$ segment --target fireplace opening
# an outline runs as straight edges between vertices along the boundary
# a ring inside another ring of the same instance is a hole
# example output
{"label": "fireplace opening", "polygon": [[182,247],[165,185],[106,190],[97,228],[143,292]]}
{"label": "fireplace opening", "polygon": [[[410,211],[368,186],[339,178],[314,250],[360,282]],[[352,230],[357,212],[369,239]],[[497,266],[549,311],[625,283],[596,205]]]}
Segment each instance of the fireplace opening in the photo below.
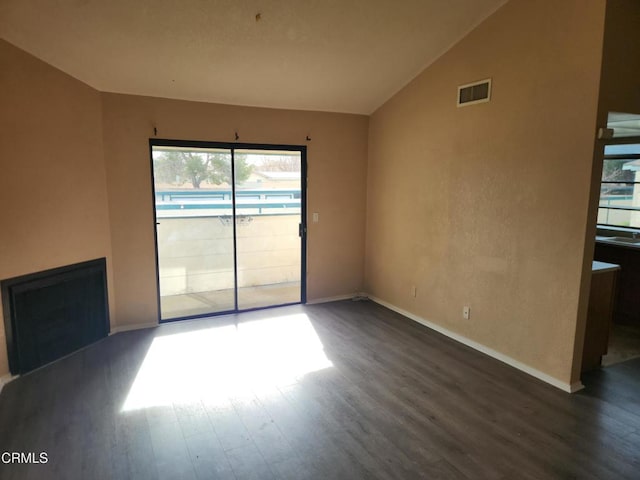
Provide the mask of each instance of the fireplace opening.
{"label": "fireplace opening", "polygon": [[109,321],[105,258],[84,262],[0,281],[9,364],[11,374],[23,374],[65,356],[107,336],[109,332]]}

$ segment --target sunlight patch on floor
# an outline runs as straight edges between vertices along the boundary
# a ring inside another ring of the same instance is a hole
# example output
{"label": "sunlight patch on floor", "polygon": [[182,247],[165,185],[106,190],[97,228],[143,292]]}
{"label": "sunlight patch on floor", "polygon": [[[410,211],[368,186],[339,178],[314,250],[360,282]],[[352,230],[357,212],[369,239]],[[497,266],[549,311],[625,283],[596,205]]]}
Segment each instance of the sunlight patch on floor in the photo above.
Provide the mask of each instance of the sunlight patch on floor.
{"label": "sunlight patch on floor", "polygon": [[122,411],[176,404],[187,404],[202,401],[209,404],[224,403],[230,398],[236,398],[294,383],[305,374],[334,366],[324,354],[323,346],[308,317],[304,314],[295,314],[236,324],[156,337],[150,347],[126,399]]}

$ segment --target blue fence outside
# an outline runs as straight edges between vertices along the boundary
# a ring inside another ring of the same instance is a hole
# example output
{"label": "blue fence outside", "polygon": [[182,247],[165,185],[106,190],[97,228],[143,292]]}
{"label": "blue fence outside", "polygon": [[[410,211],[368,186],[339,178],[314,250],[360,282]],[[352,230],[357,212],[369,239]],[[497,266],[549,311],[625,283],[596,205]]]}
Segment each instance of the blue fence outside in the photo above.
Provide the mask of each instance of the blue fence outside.
{"label": "blue fence outside", "polygon": [[[232,208],[232,190],[157,190],[155,197],[155,206],[157,211],[173,211],[196,210],[228,210]],[[236,190],[236,209],[256,209],[258,214],[263,214],[263,209],[288,209],[301,207],[301,193],[299,189],[281,189],[259,190]]]}

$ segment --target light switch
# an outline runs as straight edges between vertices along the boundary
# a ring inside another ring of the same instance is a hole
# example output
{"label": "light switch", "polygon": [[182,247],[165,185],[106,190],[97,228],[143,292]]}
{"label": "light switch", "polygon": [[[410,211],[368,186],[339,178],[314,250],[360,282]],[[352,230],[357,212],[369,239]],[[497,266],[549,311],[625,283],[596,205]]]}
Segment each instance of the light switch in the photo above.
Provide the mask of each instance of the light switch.
{"label": "light switch", "polygon": [[319,213],[315,212],[312,215],[312,219],[313,223],[318,223],[319,221]]}

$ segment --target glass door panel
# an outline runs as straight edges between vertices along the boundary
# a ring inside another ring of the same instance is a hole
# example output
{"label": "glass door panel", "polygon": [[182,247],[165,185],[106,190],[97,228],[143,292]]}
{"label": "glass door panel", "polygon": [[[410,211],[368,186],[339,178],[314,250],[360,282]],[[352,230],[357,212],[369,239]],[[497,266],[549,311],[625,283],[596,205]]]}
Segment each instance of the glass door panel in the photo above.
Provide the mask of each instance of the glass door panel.
{"label": "glass door panel", "polygon": [[299,228],[302,223],[302,160],[300,151],[287,151],[236,149],[234,153],[235,169],[236,237],[238,304],[239,310],[301,302],[302,245]]}
{"label": "glass door panel", "polygon": [[154,179],[161,320],[166,320],[235,310],[234,237],[232,182],[232,155],[230,149],[158,146],[154,144],[152,151]]}

